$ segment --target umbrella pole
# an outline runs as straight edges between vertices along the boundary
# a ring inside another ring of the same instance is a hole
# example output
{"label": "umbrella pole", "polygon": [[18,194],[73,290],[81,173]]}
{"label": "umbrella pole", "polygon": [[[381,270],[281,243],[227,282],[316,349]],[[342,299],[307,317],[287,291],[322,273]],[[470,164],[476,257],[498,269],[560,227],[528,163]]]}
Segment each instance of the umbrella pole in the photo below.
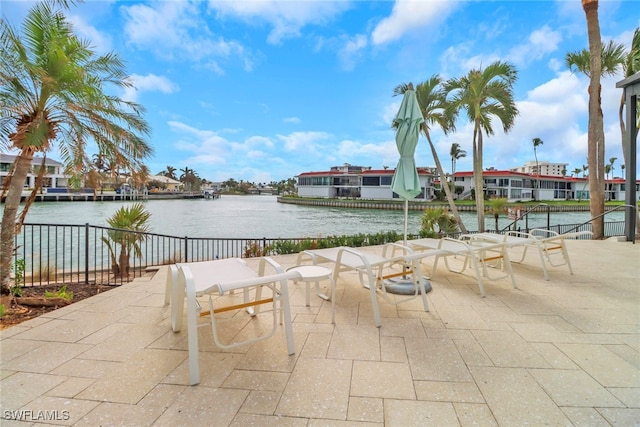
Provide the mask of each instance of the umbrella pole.
{"label": "umbrella pole", "polygon": [[407,242],[408,228],[408,199],[405,199],[404,202],[404,238],[403,242],[406,247]]}

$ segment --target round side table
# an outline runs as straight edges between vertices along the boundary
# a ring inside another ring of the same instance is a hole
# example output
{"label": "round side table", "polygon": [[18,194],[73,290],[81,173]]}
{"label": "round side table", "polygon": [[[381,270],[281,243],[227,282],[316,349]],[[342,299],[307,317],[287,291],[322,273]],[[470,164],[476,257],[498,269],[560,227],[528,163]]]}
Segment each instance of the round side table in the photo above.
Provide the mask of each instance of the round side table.
{"label": "round side table", "polygon": [[[331,301],[332,309],[332,323],[335,323],[335,282],[333,276],[333,272],[330,268],[318,265],[300,265],[288,268],[285,271],[297,271],[301,277],[295,280],[305,282],[306,286],[306,306],[310,306],[310,284],[315,282],[316,291],[317,295],[322,299]],[[329,280],[331,287],[331,298],[321,293],[320,294],[319,282],[323,280]]]}

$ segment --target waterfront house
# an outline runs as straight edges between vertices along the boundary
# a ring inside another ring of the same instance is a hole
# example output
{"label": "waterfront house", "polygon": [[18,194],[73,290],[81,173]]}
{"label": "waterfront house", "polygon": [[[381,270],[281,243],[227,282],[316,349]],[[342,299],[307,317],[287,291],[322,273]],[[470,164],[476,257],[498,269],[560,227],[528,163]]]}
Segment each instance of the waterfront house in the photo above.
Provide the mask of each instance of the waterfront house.
{"label": "waterfront house", "polygon": [[[46,169],[42,186],[44,188],[67,188],[68,184],[68,176],[64,174],[64,165],[57,161],[47,157],[44,166]],[[0,185],[4,185],[4,180],[9,174],[11,167],[17,156],[8,154],[0,153]],[[28,173],[25,185],[25,189],[30,189],[35,185],[36,179],[42,165],[43,157],[34,156],[31,169]]]}
{"label": "waterfront house", "polygon": [[[398,198],[397,194],[392,191],[391,185],[394,169],[375,170],[367,167],[346,164],[342,166],[333,166],[330,171],[312,172],[306,172],[297,176],[298,182],[298,196],[303,197],[326,198],[343,198],[384,200]],[[415,199],[420,200],[432,200],[434,196],[434,179],[435,175],[432,169],[419,167],[417,169],[422,191]]]}
{"label": "waterfront house", "polygon": [[[510,202],[541,200],[539,201],[589,200],[589,183],[586,177],[568,177],[561,174],[565,164],[552,164],[545,162],[546,169],[539,168],[552,173],[548,175],[521,172],[514,170],[499,170],[491,169],[483,172],[484,190],[487,196],[505,198]],[[346,165],[332,167],[329,171],[305,172],[298,175],[298,193],[299,197],[324,198],[347,198],[367,200],[386,200],[397,199],[398,195],[391,190],[391,182],[395,169],[374,170],[368,167]],[[440,183],[434,168],[417,167],[418,173],[423,191],[414,200],[433,200]],[[457,199],[471,199],[474,187],[473,172],[469,171],[455,172],[453,179],[456,189],[455,193]],[[606,200],[625,200],[625,181],[620,178],[606,180],[605,187]],[[636,189],[640,191],[640,180],[636,180]]]}
{"label": "waterfront house", "polygon": [[[160,184],[161,188],[157,187],[157,191],[161,190],[168,191],[179,191],[183,190],[184,184],[181,182],[166,176],[162,175],[156,175],[149,177],[148,184]],[[149,190],[154,191],[154,187]]]}

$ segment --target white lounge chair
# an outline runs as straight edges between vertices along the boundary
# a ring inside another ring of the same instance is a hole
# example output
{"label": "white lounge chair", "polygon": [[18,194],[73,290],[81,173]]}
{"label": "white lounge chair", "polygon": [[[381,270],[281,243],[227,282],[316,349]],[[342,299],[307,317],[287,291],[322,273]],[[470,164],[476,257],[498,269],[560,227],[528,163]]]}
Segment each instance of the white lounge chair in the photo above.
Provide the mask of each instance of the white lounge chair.
{"label": "white lounge chair", "polygon": [[[435,251],[416,254],[409,248],[393,244],[386,244],[383,249],[383,254],[379,255],[347,247],[341,247],[311,250],[306,250],[299,253],[298,258],[298,264],[303,264],[307,258],[314,264],[329,262],[334,264],[333,271],[333,281],[334,287],[341,272],[349,270],[358,271],[361,284],[370,290],[371,299],[376,327],[381,327],[381,323],[377,295],[377,291],[380,290],[383,298],[387,303],[398,304],[420,296],[422,300],[425,311],[429,311],[420,263],[425,257],[438,255],[439,251]],[[399,299],[393,299],[388,296],[384,284],[384,279],[405,276],[411,277],[414,288],[414,293],[405,298]],[[390,249],[401,250],[404,255],[394,256]]]}
{"label": "white lounge chair", "polygon": [[510,231],[504,234],[488,233],[480,233],[467,235],[470,239],[494,242],[504,242],[509,249],[521,248],[522,252],[519,259],[511,261],[517,263],[522,263],[524,260],[529,248],[535,247],[538,253],[541,263],[545,280],[549,281],[549,276],[547,266],[557,267],[567,265],[569,271],[573,276],[573,273],[567,248],[565,242],[566,239],[576,239],[587,235],[592,236],[592,232],[588,231],[583,231],[560,234],[553,231],[541,229],[535,229],[527,233],[515,231]]}
{"label": "white lounge chair", "polygon": [[[181,263],[170,267],[169,275],[171,279],[171,320],[173,332],[181,331],[184,306],[184,300],[186,295],[190,385],[199,384],[197,319],[199,315],[210,315],[214,341],[218,347],[226,349],[266,339],[272,336],[276,331],[278,320],[277,312],[284,324],[289,356],[295,353],[289,301],[288,280],[299,278],[300,274],[295,271],[285,272],[280,265],[269,257],[260,258],[258,272],[251,269],[243,259],[233,258],[211,261],[187,263]],[[219,336],[215,314],[222,312],[246,308],[251,315],[255,315],[262,304],[271,304],[273,312],[273,326],[270,332],[264,335],[233,343],[222,343]],[[241,289],[244,293],[244,303],[215,308],[212,294],[222,295]],[[209,294],[209,311],[201,314],[201,308],[197,298]],[[261,297],[264,286],[271,290],[271,296],[266,298]],[[274,274],[265,274],[267,263],[274,270]]]}
{"label": "white lounge chair", "polygon": [[[514,289],[518,288],[511,267],[509,257],[506,246],[504,242],[490,242],[477,240],[444,238],[440,239],[428,238],[407,240],[407,245],[417,251],[432,251],[437,249],[443,252],[436,255],[434,261],[432,268],[432,275],[435,274],[439,258],[444,258],[445,264],[448,270],[457,273],[463,273],[467,266],[471,266],[478,284],[481,297],[486,297],[483,281],[483,277],[492,280],[498,279],[506,277],[510,277]],[[448,262],[448,257],[461,257],[465,260],[461,269],[454,269]],[[487,267],[491,263],[493,267],[498,262],[504,274],[490,277]],[[480,269],[480,264],[482,267],[482,272]]]}

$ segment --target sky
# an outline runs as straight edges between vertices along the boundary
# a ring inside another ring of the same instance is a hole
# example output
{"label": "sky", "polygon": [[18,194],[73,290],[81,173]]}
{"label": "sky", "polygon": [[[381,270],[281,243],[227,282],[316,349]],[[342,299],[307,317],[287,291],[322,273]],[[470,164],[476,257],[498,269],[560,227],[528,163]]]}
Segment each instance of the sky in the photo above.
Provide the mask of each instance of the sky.
{"label": "sky", "polygon": [[[567,69],[564,54],[588,47],[586,19],[579,0],[545,1],[305,1],[228,1],[86,1],[65,12],[79,37],[89,41],[97,53],[116,52],[124,61],[134,87],[117,95],[142,105],[152,130],[149,141],[155,153],[146,163],[154,175],[170,167],[194,169],[200,177],[215,182],[232,179],[261,183],[284,180],[305,172],[322,171],[347,163],[376,169],[395,168],[399,158],[391,125],[402,99],[392,91],[400,83],[418,84],[437,74],[443,79],[456,78],[498,60],[510,62],[519,71],[514,93],[519,113],[511,130],[505,134],[499,121],[493,120],[494,135],[484,136],[484,168],[509,169],[534,160],[533,137],[544,141],[537,149],[538,161],[568,163],[567,175],[587,164],[588,79]],[[602,38],[630,47],[633,31],[640,26],[640,1],[600,0],[599,15]],[[620,176],[623,159],[618,114],[621,91],[614,85],[623,78],[621,74],[602,79],[602,96],[606,141],[606,159],[617,157],[612,174]],[[472,171],[472,126],[461,113],[454,133],[446,135],[435,127],[430,133],[445,171],[451,172],[450,144],[457,143],[469,154],[456,162],[456,171]],[[0,0],[2,18],[19,28],[31,2]],[[436,165],[423,135],[415,153],[416,165],[428,167]],[[55,149],[48,157],[56,159]]]}

